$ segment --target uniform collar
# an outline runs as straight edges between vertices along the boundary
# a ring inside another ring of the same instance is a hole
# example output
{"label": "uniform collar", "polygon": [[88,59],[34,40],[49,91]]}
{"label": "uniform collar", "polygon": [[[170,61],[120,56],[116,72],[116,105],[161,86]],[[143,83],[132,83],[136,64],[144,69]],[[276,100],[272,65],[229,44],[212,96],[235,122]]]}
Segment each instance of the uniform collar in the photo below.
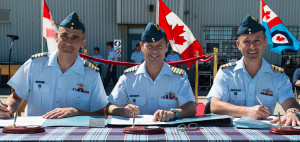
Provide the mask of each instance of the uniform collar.
{"label": "uniform collar", "polygon": [[[158,77],[162,75],[166,75],[173,76],[173,73],[169,65],[164,62],[163,66],[159,74],[158,73]],[[135,74],[137,75],[138,74],[148,74],[145,66],[145,62],[143,62],[139,67]]]}
{"label": "uniform collar", "polygon": [[[82,60],[78,54],[77,53],[77,57],[74,64],[69,68],[67,72],[64,73],[68,74],[77,73],[83,75],[85,74],[84,69],[84,61]],[[60,71],[61,72],[59,65],[57,61],[57,51],[56,51],[52,53],[50,53],[49,58],[48,64],[45,65],[47,66],[51,66],[56,69]]]}
{"label": "uniform collar", "polygon": [[[262,58],[262,65],[260,69],[258,69],[262,72],[266,72],[273,73],[273,71],[268,63],[266,62],[264,58]],[[245,65],[243,61],[244,57],[242,57],[238,62],[237,60],[237,65],[235,67],[233,71],[234,71],[241,69],[245,69],[246,71],[245,66]]]}

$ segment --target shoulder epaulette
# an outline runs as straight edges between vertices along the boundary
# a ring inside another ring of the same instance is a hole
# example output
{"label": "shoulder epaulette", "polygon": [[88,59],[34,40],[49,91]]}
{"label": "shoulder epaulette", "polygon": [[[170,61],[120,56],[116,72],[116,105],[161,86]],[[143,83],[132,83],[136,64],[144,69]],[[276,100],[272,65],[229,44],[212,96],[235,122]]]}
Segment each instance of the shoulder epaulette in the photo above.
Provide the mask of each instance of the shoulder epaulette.
{"label": "shoulder epaulette", "polygon": [[47,56],[49,54],[46,52],[42,52],[44,53],[38,53],[31,56],[31,59],[33,59]]}
{"label": "shoulder epaulette", "polygon": [[272,70],[275,71],[280,72],[284,72],[284,69],[275,65],[271,65]]}
{"label": "shoulder epaulette", "polygon": [[138,65],[131,67],[125,70],[124,73],[124,74],[135,71],[138,69],[139,65]]}
{"label": "shoulder epaulette", "polygon": [[220,66],[220,68],[224,68],[234,66],[236,65],[236,62],[230,62],[232,63],[228,63]]}
{"label": "shoulder epaulette", "polygon": [[94,70],[98,72],[99,72],[99,68],[90,62],[89,61],[85,61],[84,66],[85,66]]}
{"label": "shoulder epaulette", "polygon": [[177,68],[172,66],[171,68],[172,72],[176,74],[183,75],[185,71],[183,69]]}

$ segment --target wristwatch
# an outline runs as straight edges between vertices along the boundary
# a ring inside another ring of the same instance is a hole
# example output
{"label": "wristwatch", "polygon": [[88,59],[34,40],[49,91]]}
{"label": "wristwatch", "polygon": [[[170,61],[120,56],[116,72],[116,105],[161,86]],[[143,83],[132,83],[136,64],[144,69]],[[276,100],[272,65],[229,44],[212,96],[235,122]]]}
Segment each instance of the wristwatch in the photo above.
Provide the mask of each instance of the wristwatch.
{"label": "wristwatch", "polygon": [[299,117],[300,116],[300,112],[296,110],[290,110],[291,112],[295,114]]}
{"label": "wristwatch", "polygon": [[175,113],[175,118],[173,120],[177,119],[179,115],[179,112],[177,108],[172,108],[168,110],[171,111]]}

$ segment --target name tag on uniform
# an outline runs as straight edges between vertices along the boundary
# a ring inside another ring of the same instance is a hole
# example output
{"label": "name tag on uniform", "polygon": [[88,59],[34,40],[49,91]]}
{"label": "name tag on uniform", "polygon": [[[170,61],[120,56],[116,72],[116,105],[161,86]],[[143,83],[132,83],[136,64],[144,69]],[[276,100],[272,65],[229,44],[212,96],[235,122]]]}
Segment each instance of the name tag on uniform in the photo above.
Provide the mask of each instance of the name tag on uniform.
{"label": "name tag on uniform", "polygon": [[130,97],[139,97],[139,95],[130,95]]}
{"label": "name tag on uniform", "polygon": [[41,83],[44,84],[46,82],[44,81],[40,81],[36,80],[35,82],[37,83]]}
{"label": "name tag on uniform", "polygon": [[231,92],[235,92],[234,93],[235,96],[239,94],[237,93],[241,91],[241,89],[230,89]]}
{"label": "name tag on uniform", "polygon": [[240,89],[230,89],[230,91],[235,92],[240,92],[242,90]]}

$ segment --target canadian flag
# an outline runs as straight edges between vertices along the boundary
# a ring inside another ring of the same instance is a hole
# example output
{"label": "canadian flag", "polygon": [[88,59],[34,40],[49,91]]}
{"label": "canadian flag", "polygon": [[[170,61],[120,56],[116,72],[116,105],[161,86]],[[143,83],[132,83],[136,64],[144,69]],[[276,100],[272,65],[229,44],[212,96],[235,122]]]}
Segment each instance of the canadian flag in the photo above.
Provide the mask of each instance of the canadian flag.
{"label": "canadian flag", "polygon": [[[183,23],[181,19],[168,8],[162,0],[159,0],[159,21],[158,23],[161,28],[166,32],[168,40],[169,40],[173,50],[179,53],[183,59],[195,58],[195,51],[199,51],[199,56],[204,54],[204,53],[201,46],[198,41],[197,41],[188,27]],[[188,67],[189,69],[193,63],[194,64],[195,60],[194,62],[190,62],[186,63]]]}
{"label": "canadian flag", "polygon": [[43,37],[46,38],[47,42],[48,52],[52,52],[57,50],[57,43],[55,39],[56,31],[57,33],[57,28],[54,22],[47,5],[45,1],[46,0],[43,0],[43,27],[42,31],[43,33]]}

